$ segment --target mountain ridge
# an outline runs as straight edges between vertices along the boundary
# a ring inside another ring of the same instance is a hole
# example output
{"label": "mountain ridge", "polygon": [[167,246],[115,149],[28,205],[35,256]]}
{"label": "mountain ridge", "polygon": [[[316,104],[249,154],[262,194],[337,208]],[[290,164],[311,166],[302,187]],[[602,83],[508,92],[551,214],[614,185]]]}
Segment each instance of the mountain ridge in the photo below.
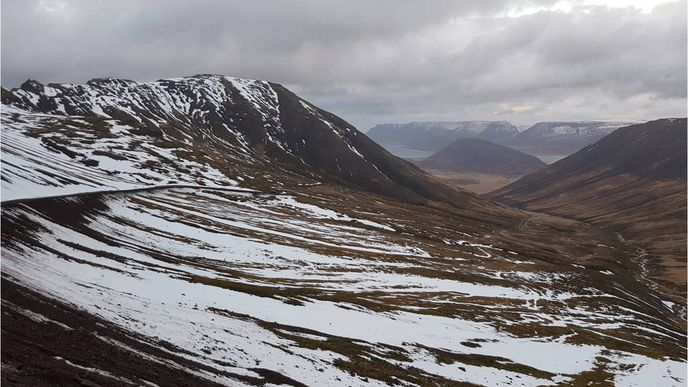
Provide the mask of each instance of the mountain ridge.
{"label": "mountain ridge", "polygon": [[638,123],[633,121],[593,120],[583,121],[548,121],[536,123],[508,140],[503,144],[518,150],[532,154],[557,154],[566,155],[571,154],[609,134],[620,127]]}
{"label": "mountain ridge", "polygon": [[235,162],[251,163],[265,168],[274,162],[285,165],[284,169],[290,171],[298,170],[300,174],[350,184],[412,202],[431,200],[447,201],[456,204],[477,200],[472,194],[445,186],[411,164],[393,156],[342,119],[309,103],[277,83],[205,74],[187,77],[164,79],[151,82],[139,82],[114,78],[93,79],[83,84],[44,84],[30,79],[19,88],[2,90],[3,105],[24,111],[65,117],[87,117],[102,126],[121,124],[130,127],[133,133],[144,135],[167,147],[185,147],[194,149],[202,147],[206,155],[197,157],[212,159],[207,153],[221,154],[219,164],[226,164],[230,158]]}
{"label": "mountain ridge", "polygon": [[518,133],[518,128],[506,121],[415,121],[405,124],[380,124],[370,129],[367,133],[370,138],[382,145],[400,145],[408,148],[431,151],[437,151],[452,142],[460,138],[469,138],[474,137],[498,143],[505,141]]}

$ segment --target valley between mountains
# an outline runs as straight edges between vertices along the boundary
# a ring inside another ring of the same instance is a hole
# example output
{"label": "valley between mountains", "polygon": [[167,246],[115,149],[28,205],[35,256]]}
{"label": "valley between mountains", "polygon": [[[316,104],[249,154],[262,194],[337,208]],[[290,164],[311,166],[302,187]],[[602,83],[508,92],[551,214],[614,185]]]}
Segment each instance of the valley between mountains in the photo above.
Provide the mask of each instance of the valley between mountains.
{"label": "valley between mountains", "polygon": [[[636,259],[647,239],[645,234],[625,236],[607,223],[556,216],[567,214],[541,210],[548,203],[536,191],[516,209],[441,183],[409,162],[393,156],[347,122],[301,98],[279,84],[214,75],[201,75],[144,83],[111,78],[92,80],[85,84],[50,84],[28,81],[20,88],[2,91],[2,385],[146,386],[203,385],[380,385],[505,386],[566,385],[673,386],[686,384],[686,300],[676,289],[656,286],[658,270],[642,276],[648,261]],[[515,202],[516,185],[497,198]]]}

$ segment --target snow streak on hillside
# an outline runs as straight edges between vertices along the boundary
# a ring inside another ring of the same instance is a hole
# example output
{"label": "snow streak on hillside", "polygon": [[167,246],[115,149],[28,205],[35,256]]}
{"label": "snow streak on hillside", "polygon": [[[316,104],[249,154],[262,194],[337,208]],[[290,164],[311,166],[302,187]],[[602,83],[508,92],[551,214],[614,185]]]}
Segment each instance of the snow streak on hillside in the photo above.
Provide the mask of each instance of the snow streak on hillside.
{"label": "snow streak on hillside", "polygon": [[[576,343],[587,331],[607,337],[637,332],[660,339],[673,334],[661,325],[616,301],[617,296],[592,287],[577,288],[569,281],[592,273],[539,271],[536,262],[480,241],[447,239],[423,245],[413,238],[401,236],[392,230],[410,228],[404,221],[379,215],[371,219],[363,209],[343,214],[323,206],[317,197],[229,193],[211,190],[168,189],[144,193],[106,196],[98,211],[88,210],[92,199],[60,199],[79,217],[84,216],[83,225],[65,226],[51,210],[21,206],[3,211],[3,217],[13,226],[44,230],[27,240],[15,239],[4,252],[4,275],[29,287],[100,316],[124,328],[184,349],[187,357],[219,371],[204,376],[234,386],[238,381],[218,376],[224,371],[251,377],[255,363],[307,384],[360,384],[368,375],[362,370],[353,375],[347,371],[361,362],[407,370],[399,380],[409,382],[458,380],[487,385],[533,385],[570,381],[604,362],[619,383],[670,385],[686,371],[681,361],[660,360],[599,345]],[[371,385],[397,379],[389,375],[382,379],[366,379]],[[446,269],[453,268],[440,277],[433,274],[439,266]]]}
{"label": "snow streak on hillside", "polygon": [[[439,184],[411,165],[393,157],[341,119],[310,104],[277,84],[216,76],[197,76],[143,83],[113,79],[91,81],[85,85],[45,85],[27,81],[21,89],[3,90],[2,123],[2,280],[16,300],[8,301],[3,292],[3,315],[28,324],[52,335],[23,336],[23,340],[52,338],[60,353],[48,358],[73,373],[95,375],[124,384],[156,384],[129,368],[97,366],[97,356],[80,358],[64,344],[72,331],[79,340],[116,348],[141,363],[188,375],[193,380],[223,384],[362,385],[448,385],[459,382],[496,386],[607,383],[665,386],[685,383],[685,332],[660,294],[628,275],[624,259],[635,251],[614,235],[577,222],[532,218]],[[39,308],[46,305],[68,311],[60,319]],[[92,325],[79,324],[75,316],[88,315]],[[40,301],[22,303],[30,293]]]}
{"label": "snow streak on hillside", "polygon": [[181,157],[185,150],[180,148],[158,147],[145,136],[134,134],[133,128],[106,121],[99,130],[94,130],[89,122],[80,118],[66,118],[59,116],[22,112],[13,119],[4,120],[1,140],[2,158],[2,201],[112,190],[125,190],[158,185],[181,184],[191,184],[225,186],[237,186],[236,182],[211,166]]}

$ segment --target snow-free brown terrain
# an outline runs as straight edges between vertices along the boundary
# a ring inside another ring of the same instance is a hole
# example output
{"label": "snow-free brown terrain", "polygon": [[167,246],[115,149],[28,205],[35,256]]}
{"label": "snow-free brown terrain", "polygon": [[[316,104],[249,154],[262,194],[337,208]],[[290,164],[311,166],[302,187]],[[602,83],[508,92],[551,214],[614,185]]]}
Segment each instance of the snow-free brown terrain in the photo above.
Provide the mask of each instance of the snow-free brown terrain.
{"label": "snow-free brown terrain", "polygon": [[488,195],[498,201],[527,209],[566,217],[606,226],[620,233],[618,237],[626,239],[639,247],[639,254],[629,258],[641,262],[642,270],[638,273],[685,306],[686,289],[686,119],[663,119],[621,128],[586,148],[542,170],[533,173]]}
{"label": "snow-free brown terrain", "polygon": [[347,123],[301,99],[277,84],[216,76],[199,76],[146,83],[108,79],[81,85],[41,85],[33,81],[20,90],[3,90],[2,123],[2,383],[9,385],[390,385],[679,385],[686,382],[685,322],[676,305],[638,276],[641,264],[628,260],[638,249],[610,230],[587,223],[508,208],[439,183],[413,165],[388,154]]}

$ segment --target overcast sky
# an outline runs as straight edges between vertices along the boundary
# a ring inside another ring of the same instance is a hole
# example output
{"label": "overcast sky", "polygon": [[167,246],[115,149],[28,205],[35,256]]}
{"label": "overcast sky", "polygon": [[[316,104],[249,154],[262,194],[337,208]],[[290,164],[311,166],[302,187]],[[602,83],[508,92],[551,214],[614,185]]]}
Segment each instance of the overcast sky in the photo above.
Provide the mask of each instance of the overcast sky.
{"label": "overcast sky", "polygon": [[686,116],[686,1],[641,0],[507,1],[497,0],[475,1],[324,0],[198,1],[1,0],[2,85],[15,88],[29,77],[44,82],[82,83],[92,78],[112,76],[144,81],[202,73],[214,73],[279,82],[319,106],[338,114],[364,131],[377,123],[419,120],[443,120],[502,119],[523,125],[546,120],[615,119],[650,119],[669,116]]}

